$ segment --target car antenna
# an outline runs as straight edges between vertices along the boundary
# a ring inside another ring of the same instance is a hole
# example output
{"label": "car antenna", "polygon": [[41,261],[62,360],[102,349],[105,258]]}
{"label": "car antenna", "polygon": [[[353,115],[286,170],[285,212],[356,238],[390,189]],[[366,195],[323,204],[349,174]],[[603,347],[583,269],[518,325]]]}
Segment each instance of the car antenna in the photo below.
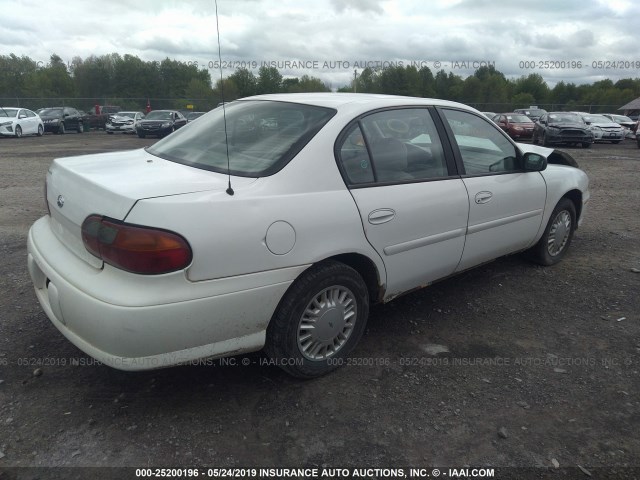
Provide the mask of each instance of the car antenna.
{"label": "car antenna", "polygon": [[219,60],[220,74],[220,84],[222,104],[224,125],[227,162],[228,186],[226,193],[231,196],[234,196],[234,191],[231,185],[230,163],[227,128],[226,115],[226,110],[224,97],[223,76],[220,41],[220,33],[218,19],[218,13],[217,0],[214,0],[215,5],[216,23],[217,36]]}

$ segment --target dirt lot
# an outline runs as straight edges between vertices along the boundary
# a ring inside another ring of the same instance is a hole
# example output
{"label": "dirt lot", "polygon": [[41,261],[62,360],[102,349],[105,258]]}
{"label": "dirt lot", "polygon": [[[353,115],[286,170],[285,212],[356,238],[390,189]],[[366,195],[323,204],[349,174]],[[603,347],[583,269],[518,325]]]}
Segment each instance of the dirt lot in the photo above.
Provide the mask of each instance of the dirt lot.
{"label": "dirt lot", "polygon": [[42,180],[53,157],[134,148],[154,143],[153,139],[97,133],[0,140],[0,401],[0,471],[0,478],[50,475],[10,467],[136,466],[141,467],[292,467],[371,468],[488,466],[495,467],[536,467],[535,476],[546,475],[557,466],[574,468],[554,473],[549,478],[588,477],[578,465],[597,478],[632,478],[640,473],[640,176],[640,151],[630,139],[621,145],[595,145],[592,149],[568,148],[591,179],[592,198],[584,225],[578,231],[568,256],[559,266],[547,268],[532,265],[518,256],[505,258],[371,310],[368,328],[349,365],[328,376],[312,381],[298,381],[262,361],[260,353],[234,359],[235,365],[187,366],[143,373],[126,373],[95,364],[57,331],[38,306],[26,268],[26,237],[29,226],[44,213]]}

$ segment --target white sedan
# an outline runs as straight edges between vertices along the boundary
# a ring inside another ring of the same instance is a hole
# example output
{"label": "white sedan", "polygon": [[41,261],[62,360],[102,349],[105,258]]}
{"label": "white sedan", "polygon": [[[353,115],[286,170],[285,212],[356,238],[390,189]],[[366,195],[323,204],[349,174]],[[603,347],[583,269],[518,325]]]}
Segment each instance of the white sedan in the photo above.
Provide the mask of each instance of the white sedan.
{"label": "white sedan", "polygon": [[41,118],[34,112],[28,109],[11,107],[0,107],[0,135],[19,137],[23,135],[35,135],[42,136],[44,132],[44,127]]}
{"label": "white sedan", "polygon": [[588,179],[568,154],[541,147],[517,144],[480,112],[461,104],[439,100],[380,95],[323,93],[260,96],[242,99],[215,110],[144,150],[55,159],[46,177],[46,202],[50,213],[33,224],[28,237],[28,267],[40,304],[55,326],[76,346],[105,364],[124,370],[142,370],[265,349],[274,362],[296,377],[315,377],[333,369],[353,350],[364,331],[370,304],[389,301],[400,295],[504,255],[527,250],[538,263],[551,266],[565,256],[574,232],[584,217],[589,196]]}

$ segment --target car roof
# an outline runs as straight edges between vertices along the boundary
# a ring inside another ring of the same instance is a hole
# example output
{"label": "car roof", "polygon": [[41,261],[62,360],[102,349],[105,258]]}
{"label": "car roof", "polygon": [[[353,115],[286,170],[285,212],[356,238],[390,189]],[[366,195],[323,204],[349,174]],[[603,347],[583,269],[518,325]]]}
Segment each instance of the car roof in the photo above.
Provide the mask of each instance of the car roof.
{"label": "car roof", "polygon": [[437,99],[365,93],[323,93],[266,94],[242,98],[236,101],[259,100],[266,100],[298,103],[333,108],[339,110],[348,106],[361,105],[371,108],[400,105],[426,105],[460,107],[475,111],[472,107],[455,102]]}

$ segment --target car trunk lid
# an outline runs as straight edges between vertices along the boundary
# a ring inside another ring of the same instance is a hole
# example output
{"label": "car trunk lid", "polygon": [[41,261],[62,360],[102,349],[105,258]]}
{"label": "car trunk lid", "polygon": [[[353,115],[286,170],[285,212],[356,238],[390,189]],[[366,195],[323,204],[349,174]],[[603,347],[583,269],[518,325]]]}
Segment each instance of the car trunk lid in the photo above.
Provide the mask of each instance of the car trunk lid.
{"label": "car trunk lid", "polygon": [[[47,175],[47,201],[51,215],[51,226],[54,233],[65,246],[79,257],[97,268],[102,267],[102,261],[92,255],[85,249],[81,236],[81,224],[92,213],[123,221],[137,200],[205,191],[225,190],[228,176],[195,168],[158,158],[141,149],[140,150],[54,159]],[[234,177],[234,189],[255,182],[254,178]]]}

